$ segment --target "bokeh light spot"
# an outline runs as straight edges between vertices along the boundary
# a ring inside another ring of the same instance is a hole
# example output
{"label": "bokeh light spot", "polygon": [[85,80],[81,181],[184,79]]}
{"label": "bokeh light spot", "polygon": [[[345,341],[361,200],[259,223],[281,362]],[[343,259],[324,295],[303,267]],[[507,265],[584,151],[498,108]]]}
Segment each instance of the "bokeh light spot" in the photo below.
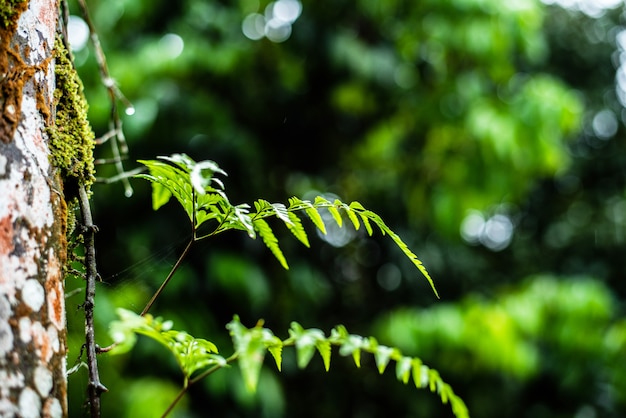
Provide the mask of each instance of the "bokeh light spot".
{"label": "bokeh light spot", "polygon": [[400,269],[394,264],[390,263],[386,263],[378,269],[377,276],[377,281],[380,287],[387,291],[391,291],[396,290],[400,286],[402,279],[402,275]]}
{"label": "bokeh light spot", "polygon": [[485,219],[481,213],[476,211],[471,211],[464,219],[461,225],[461,235],[463,239],[467,242],[471,244],[478,244],[480,241],[480,237],[483,231],[485,223]]}
{"label": "bokeh light spot", "polygon": [[265,27],[265,36],[273,42],[278,43],[286,41],[290,37],[291,33],[291,24],[282,21],[282,20],[274,18],[268,21]]}
{"label": "bokeh light spot", "polygon": [[244,35],[248,38],[252,40],[259,40],[265,36],[265,18],[261,14],[257,13],[252,13],[247,16],[243,21],[242,26],[242,31]]}
{"label": "bokeh light spot", "polygon": [[290,24],[294,22],[299,17],[302,10],[302,6],[300,2],[296,0],[278,0],[274,5],[273,10],[273,14],[275,18]]}
{"label": "bokeh light spot", "polygon": [[299,0],[279,0],[268,4],[264,11],[264,15],[256,12],[248,14],[244,19],[242,23],[242,32],[248,39],[255,40],[259,40],[265,37],[271,41],[277,43],[286,41],[290,36],[292,32],[292,25],[300,15],[302,11],[302,5]]}
{"label": "bokeh light spot", "polygon": [[86,45],[88,41],[90,35],[88,26],[85,21],[81,17],[71,15],[69,18],[67,26],[70,48],[71,46],[72,51],[78,51],[83,49]]}
{"label": "bokeh light spot", "polygon": [[615,115],[612,111],[608,109],[604,109],[596,114],[593,119],[592,126],[594,133],[598,138],[603,139],[608,139],[614,136],[617,132],[618,128],[618,124],[617,119]]}
{"label": "bokeh light spot", "polygon": [[463,239],[471,245],[481,244],[489,249],[493,251],[500,251],[509,246],[513,236],[514,226],[512,220],[506,215],[499,213],[494,215],[487,219],[479,211],[471,211],[465,218],[462,223],[460,232]]}
{"label": "bokeh light spot", "polygon": [[177,58],[183,51],[184,47],[184,42],[182,38],[178,35],[173,33],[168,33],[161,38],[159,42],[160,49],[164,54],[166,56],[171,59]]}

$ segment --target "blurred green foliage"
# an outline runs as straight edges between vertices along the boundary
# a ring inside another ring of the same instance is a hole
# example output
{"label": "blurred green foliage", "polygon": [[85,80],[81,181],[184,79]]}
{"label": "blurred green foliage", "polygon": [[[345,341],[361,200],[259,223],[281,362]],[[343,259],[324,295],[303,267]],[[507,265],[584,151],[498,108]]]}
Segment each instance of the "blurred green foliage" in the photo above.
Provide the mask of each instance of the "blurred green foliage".
{"label": "blurred green foliage", "polygon": [[[130,152],[125,166],[135,168],[134,161],[182,151],[197,160],[214,159],[228,172],[228,190],[234,203],[262,198],[276,201],[328,192],[346,201],[357,200],[381,215],[426,264],[444,301],[439,303],[402,253],[385,241],[351,233],[334,242],[311,238],[311,252],[284,243],[292,269],[285,273],[261,244],[228,234],[196,248],[154,309],[193,335],[227,347],[230,338],[224,327],[236,313],[248,327],[262,316],[272,329],[288,329],[291,321],[328,331],[339,322],[361,335],[375,335],[383,345],[394,343],[436,368],[466,402],[473,417],[618,417],[626,415],[624,350],[625,346],[623,259],[626,228],[626,144],[622,119],[622,6],[592,16],[531,0],[425,0],[304,2],[286,40],[273,43],[274,32],[253,41],[241,31],[245,18],[262,19],[269,1],[207,1],[90,0],[90,6],[113,76],[137,109],[133,116],[123,116]],[[372,362],[357,371],[339,361],[327,375],[320,361],[299,372],[296,359],[285,355],[282,374],[261,373],[258,394],[250,397],[237,373],[217,373],[190,392],[173,416],[275,417],[284,416],[372,417],[377,416],[434,417],[445,413],[438,400],[397,383],[392,373],[379,376]],[[134,182],[135,196],[125,199],[121,185],[94,185],[94,214],[100,231],[97,237],[99,266],[103,281],[96,306],[102,340],[118,305],[139,311],[185,245],[186,215],[172,204],[152,213],[148,185]],[[126,357],[102,357],[102,380],[111,390],[102,397],[106,416],[154,416],[144,403],[145,389],[155,399],[173,397],[180,383],[175,362],[157,347],[146,342]],[[108,131],[109,106],[89,47],[74,52],[90,106],[90,118],[97,136]],[[68,298],[70,365],[78,355],[82,335],[79,296]],[[70,377],[72,415],[82,417],[86,374],[83,369]],[[100,165],[96,172],[104,177],[116,174],[112,166]],[[111,157],[106,143],[98,148],[99,157]],[[82,285],[72,278],[68,290]]]}
{"label": "blurred green foliage", "polygon": [[[506,376],[519,382],[559,381],[560,397],[582,400],[589,397],[589,392],[597,391],[596,395],[606,396],[608,401],[618,404],[624,402],[626,369],[618,365],[626,347],[613,339],[618,335],[623,335],[624,318],[619,319],[613,296],[608,288],[594,279],[542,277],[532,277],[512,289],[504,289],[488,301],[483,296],[469,295],[458,303],[435,306],[429,309],[404,308],[390,311],[375,327],[378,335],[405,350],[422,353],[425,358],[437,359],[450,370],[461,370],[472,376]],[[525,406],[519,394],[508,393],[509,400],[519,407]],[[496,402],[483,409],[483,415],[496,414],[499,408]],[[534,416],[559,416],[564,413],[555,408]],[[494,385],[493,391],[503,390]]]}

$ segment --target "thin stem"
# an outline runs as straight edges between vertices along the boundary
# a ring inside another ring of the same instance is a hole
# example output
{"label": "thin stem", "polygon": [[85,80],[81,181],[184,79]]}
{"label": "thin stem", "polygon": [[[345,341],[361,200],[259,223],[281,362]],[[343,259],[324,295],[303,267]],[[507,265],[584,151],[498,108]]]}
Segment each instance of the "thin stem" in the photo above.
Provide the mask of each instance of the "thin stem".
{"label": "thin stem", "polygon": [[168,416],[169,414],[175,407],[180,400],[186,393],[189,387],[188,385],[185,385],[179,392],[176,397],[164,412],[160,418],[164,418]]}
{"label": "thin stem", "polygon": [[194,240],[199,241],[212,236],[216,235],[221,232],[225,231],[227,229],[222,229],[222,228],[227,220],[231,213],[231,209],[229,208],[227,212],[225,213],[223,218],[215,229],[211,232],[196,238]]}
{"label": "thin stem", "polygon": [[[173,409],[186,393],[191,386],[209,375],[220,369],[225,366],[219,365],[215,365],[209,369],[194,378],[190,380],[186,379],[184,386],[160,418],[166,418]],[[238,358],[238,353],[236,352],[225,360],[227,365]]]}
{"label": "thin stem", "polygon": [[[220,365],[216,365],[202,373],[198,375],[189,381],[189,386],[196,383],[211,374],[220,369],[224,367],[225,366]],[[236,352],[226,359],[226,364],[228,364],[232,362],[237,359],[239,355],[238,352]]]}
{"label": "thin stem", "polygon": [[109,184],[128,178],[141,173],[146,170],[142,167],[140,167],[135,169],[123,172],[122,173],[112,177],[106,178],[101,178],[97,177],[96,182],[105,184]]}
{"label": "thin stem", "polygon": [[89,372],[88,394],[89,398],[91,418],[100,418],[100,394],[109,390],[100,382],[97,360],[97,350],[95,340],[94,315],[96,283],[98,276],[96,265],[95,250],[95,233],[98,229],[93,223],[88,196],[84,184],[79,184],[79,203],[81,210],[83,227],[84,227],[83,235],[85,251],[85,276],[86,282],[84,307],[85,313],[85,341],[87,360],[87,364]]}
{"label": "thin stem", "polygon": [[188,243],[183,252],[173,267],[170,271],[168,275],[161,285],[141,312],[140,316],[144,316],[149,310],[156,300],[160,295],[174,274],[177,270],[188,253],[194,241],[193,237]]}
{"label": "thin stem", "polygon": [[196,206],[195,191],[192,187],[192,218],[191,223],[192,231],[192,235],[190,240],[175,264],[161,285],[151,298],[140,314],[140,316],[144,316],[148,311],[162,292],[190,250],[191,246],[196,240]]}

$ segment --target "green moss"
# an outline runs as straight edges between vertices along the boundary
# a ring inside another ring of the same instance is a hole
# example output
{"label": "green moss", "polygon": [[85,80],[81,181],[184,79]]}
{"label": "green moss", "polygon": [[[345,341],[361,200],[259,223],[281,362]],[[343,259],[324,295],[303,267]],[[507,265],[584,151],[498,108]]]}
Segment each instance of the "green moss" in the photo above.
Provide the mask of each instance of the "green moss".
{"label": "green moss", "polygon": [[[70,56],[61,40],[58,36],[55,42],[56,58],[55,72],[56,80],[56,87],[54,95],[54,105],[56,109],[56,115],[54,123],[46,129],[50,137],[51,160],[53,165],[60,169],[63,180],[66,184],[76,182],[85,185],[88,191],[94,180],[94,164],[93,151],[95,144],[94,134],[88,121],[87,116],[88,106],[83,93],[83,86],[72,64]],[[67,191],[71,194],[71,190]]]}
{"label": "green moss", "polygon": [[27,4],[27,0],[2,0],[0,3],[0,23],[4,29],[8,29],[15,21],[17,16],[19,16],[24,9],[26,8]]}

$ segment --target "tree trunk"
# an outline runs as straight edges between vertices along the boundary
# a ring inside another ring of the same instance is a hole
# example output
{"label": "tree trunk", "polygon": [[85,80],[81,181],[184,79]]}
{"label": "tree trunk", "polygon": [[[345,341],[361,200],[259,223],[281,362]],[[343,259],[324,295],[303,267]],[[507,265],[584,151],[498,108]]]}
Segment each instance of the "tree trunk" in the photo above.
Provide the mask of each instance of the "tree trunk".
{"label": "tree trunk", "polygon": [[66,338],[63,271],[66,259],[66,207],[57,170],[50,163],[49,139],[45,128],[53,122],[52,102],[55,85],[53,52],[58,12],[58,0],[1,0],[0,5],[0,115],[0,417],[67,417],[66,384]]}

